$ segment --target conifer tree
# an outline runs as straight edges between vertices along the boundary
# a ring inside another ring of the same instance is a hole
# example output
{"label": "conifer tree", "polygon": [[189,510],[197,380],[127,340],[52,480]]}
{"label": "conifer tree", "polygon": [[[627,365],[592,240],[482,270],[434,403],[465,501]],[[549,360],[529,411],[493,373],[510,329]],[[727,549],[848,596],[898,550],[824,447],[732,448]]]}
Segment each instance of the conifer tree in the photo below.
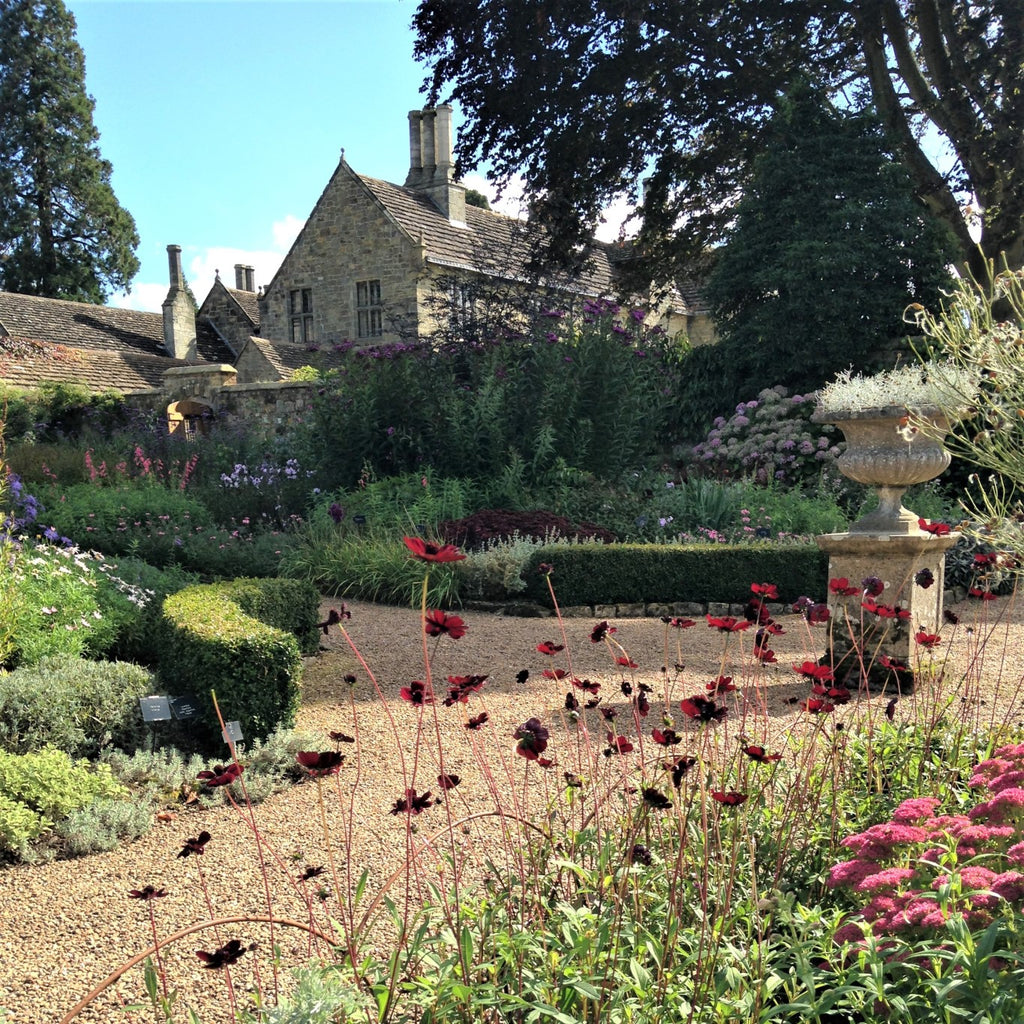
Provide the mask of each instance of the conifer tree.
{"label": "conifer tree", "polygon": [[139,266],[135,253],[139,241],[133,217],[119,205],[110,183],[111,165],[101,157],[93,117],[94,102],[85,91],[85,57],[76,40],[75,19],[60,0],[0,0],[0,271],[0,289],[34,295],[102,303],[111,290],[127,289]]}

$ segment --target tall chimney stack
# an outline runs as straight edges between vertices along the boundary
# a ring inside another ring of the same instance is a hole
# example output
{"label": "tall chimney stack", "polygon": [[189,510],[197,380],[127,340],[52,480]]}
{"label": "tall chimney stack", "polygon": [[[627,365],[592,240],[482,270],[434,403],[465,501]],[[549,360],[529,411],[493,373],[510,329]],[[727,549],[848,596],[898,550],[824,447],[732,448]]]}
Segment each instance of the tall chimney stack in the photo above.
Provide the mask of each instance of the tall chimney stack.
{"label": "tall chimney stack", "polygon": [[443,105],[435,109],[409,112],[410,144],[410,167],[405,186],[425,193],[454,226],[465,226],[465,188],[455,182],[453,177],[452,110],[451,105]]}
{"label": "tall chimney stack", "polygon": [[169,356],[193,363],[197,360],[195,308],[186,290],[181,261],[181,246],[168,244],[169,290],[162,305],[164,344]]}

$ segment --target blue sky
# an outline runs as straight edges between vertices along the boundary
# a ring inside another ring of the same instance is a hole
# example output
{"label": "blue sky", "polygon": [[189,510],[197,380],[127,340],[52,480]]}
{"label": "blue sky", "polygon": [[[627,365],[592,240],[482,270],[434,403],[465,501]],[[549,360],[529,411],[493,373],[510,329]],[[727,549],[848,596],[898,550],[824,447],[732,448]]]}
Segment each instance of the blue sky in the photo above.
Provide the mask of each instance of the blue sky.
{"label": "blue sky", "polygon": [[[120,203],[134,216],[140,236],[140,270],[129,297],[112,296],[111,303],[158,311],[167,289],[167,244],[182,245],[184,270],[200,302],[210,287],[216,267],[227,284],[234,286],[234,263],[254,264],[257,286],[268,282],[337,165],[341,148],[355,171],[401,183],[408,168],[408,111],[424,105],[420,89],[426,70],[412,59],[415,0],[265,0],[64,0],[77,21],[77,38],[85,53],[87,90],[95,101],[94,122],[100,134],[100,152],[113,166],[112,182]],[[482,180],[467,176],[467,184],[486,189]]]}

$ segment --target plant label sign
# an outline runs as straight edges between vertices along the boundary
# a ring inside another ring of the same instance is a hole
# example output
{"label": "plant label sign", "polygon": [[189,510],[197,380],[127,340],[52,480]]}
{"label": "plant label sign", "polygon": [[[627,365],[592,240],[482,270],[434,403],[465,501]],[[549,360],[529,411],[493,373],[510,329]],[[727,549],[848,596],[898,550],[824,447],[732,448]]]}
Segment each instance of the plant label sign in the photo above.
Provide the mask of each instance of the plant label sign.
{"label": "plant label sign", "polygon": [[239,743],[244,739],[239,721],[231,721],[226,723],[222,735],[226,744]]}
{"label": "plant label sign", "polygon": [[170,703],[167,696],[149,696],[138,698],[144,722],[152,722],[168,720],[172,717]]}
{"label": "plant label sign", "polygon": [[195,696],[188,694],[173,697],[169,698],[170,710],[176,720],[185,721],[199,717],[199,711]]}

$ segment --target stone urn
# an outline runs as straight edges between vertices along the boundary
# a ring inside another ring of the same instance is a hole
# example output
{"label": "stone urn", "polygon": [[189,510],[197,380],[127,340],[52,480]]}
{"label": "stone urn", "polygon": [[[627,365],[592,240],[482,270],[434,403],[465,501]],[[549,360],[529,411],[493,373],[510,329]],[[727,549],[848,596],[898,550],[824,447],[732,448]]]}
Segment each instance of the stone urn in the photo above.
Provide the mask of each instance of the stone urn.
{"label": "stone urn", "polygon": [[888,407],[850,412],[814,413],[812,422],[833,424],[842,430],[848,446],[836,463],[840,472],[854,481],[875,487],[879,497],[879,506],[848,527],[850,532],[883,535],[920,535],[917,515],[902,506],[902,496],[908,487],[934,479],[948,467],[952,458],[943,445],[943,439],[956,415],[936,408],[917,409],[910,417],[905,405],[893,405]]}

